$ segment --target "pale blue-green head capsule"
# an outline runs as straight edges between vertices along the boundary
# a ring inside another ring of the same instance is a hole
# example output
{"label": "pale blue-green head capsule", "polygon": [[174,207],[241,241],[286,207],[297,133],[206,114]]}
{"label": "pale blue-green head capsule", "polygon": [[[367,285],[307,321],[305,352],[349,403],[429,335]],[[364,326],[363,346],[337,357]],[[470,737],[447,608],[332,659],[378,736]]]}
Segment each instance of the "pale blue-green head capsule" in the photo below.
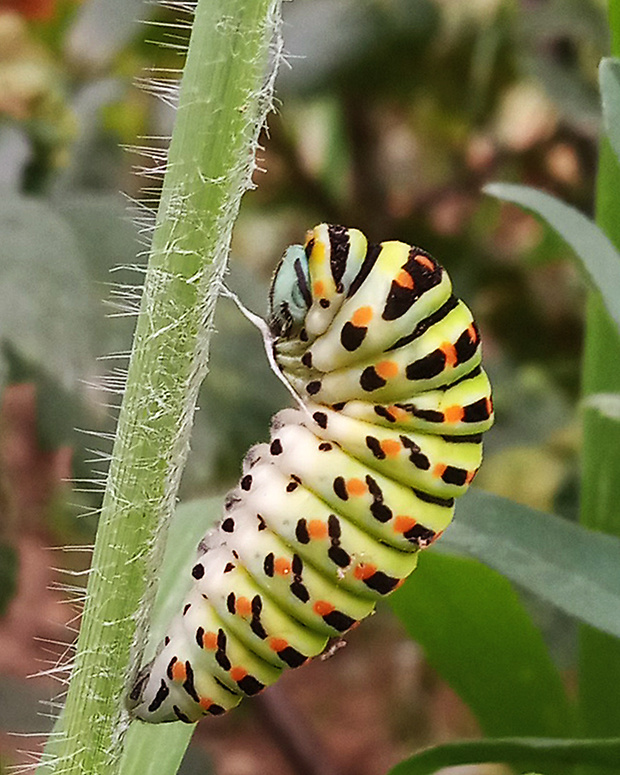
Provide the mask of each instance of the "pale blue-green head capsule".
{"label": "pale blue-green head capsule", "polygon": [[307,312],[312,303],[308,263],[308,259],[304,247],[298,244],[289,246],[276,269],[272,283],[269,300],[269,328],[274,337],[290,336],[296,334],[303,326]]}

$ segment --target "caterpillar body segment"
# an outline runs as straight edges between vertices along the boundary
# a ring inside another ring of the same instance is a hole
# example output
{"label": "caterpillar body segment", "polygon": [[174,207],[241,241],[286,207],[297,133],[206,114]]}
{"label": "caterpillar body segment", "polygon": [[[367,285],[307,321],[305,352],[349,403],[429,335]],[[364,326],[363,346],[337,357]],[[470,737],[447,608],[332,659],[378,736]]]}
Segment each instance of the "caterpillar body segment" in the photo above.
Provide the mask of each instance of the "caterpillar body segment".
{"label": "caterpillar body segment", "polygon": [[239,484],[227,497],[222,521],[202,542],[192,572],[194,585],[153,661],[141,670],[128,696],[133,716],[151,723],[179,720],[191,723],[206,715],[219,715],[276,680],[284,669],[299,667],[371,613],[378,599],[396,589],[416,566],[419,551],[439,537],[452,519],[455,499],[466,491],[481,464],[482,435],[494,422],[489,380],[481,366],[480,337],[468,307],[454,296],[447,272],[426,251],[395,241],[373,245],[357,230],[322,224],[308,232],[305,244],[289,246],[276,271],[270,293],[270,343],[279,369],[302,401],[302,409],[285,409],[273,418],[270,441],[250,449]]}

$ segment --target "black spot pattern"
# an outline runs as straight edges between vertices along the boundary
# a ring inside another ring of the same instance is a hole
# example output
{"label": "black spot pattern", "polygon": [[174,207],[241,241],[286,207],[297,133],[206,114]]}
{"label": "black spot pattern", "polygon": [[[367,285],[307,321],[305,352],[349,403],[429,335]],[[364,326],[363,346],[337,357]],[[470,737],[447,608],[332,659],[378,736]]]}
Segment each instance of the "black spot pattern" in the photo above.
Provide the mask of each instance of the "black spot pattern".
{"label": "black spot pattern", "polygon": [[297,541],[302,544],[308,544],[310,541],[310,537],[308,531],[306,518],[300,518],[297,523],[295,533]]}
{"label": "black spot pattern", "polygon": [[433,531],[419,524],[417,524],[404,533],[404,537],[421,548],[428,546],[433,541],[435,534]]}
{"label": "black spot pattern", "polygon": [[457,363],[464,363],[474,356],[478,350],[479,337],[477,329],[473,323],[473,336],[469,329],[463,332],[457,340],[455,344],[455,348],[457,356]]}
{"label": "black spot pattern", "polygon": [[215,658],[217,662],[224,671],[229,671],[232,665],[226,653],[226,649],[227,639],[226,634],[223,629],[219,628],[217,635],[217,649],[215,653]]}
{"label": "black spot pattern", "polygon": [[372,453],[375,458],[379,460],[384,460],[386,457],[386,455],[382,448],[378,439],[374,437],[370,436],[366,436],[365,441],[368,448]]}
{"label": "black spot pattern", "polygon": [[277,652],[279,658],[289,666],[289,667],[294,668],[301,666],[307,661],[307,657],[302,654],[298,651],[288,645],[287,647]]}
{"label": "black spot pattern", "polygon": [[148,707],[148,712],[153,713],[159,709],[170,693],[170,689],[164,679],[162,678],[160,682],[160,685],[155,697]]}
{"label": "black spot pattern", "polygon": [[[387,321],[392,321],[402,317],[423,294],[441,282],[442,270],[429,255],[417,248],[412,247],[407,260],[402,269],[411,279],[412,288],[404,287],[397,282],[393,280],[382,314],[382,318]],[[423,264],[416,260],[416,256],[423,256],[426,260]],[[425,265],[429,260],[435,268],[431,269]]]}
{"label": "black spot pattern", "polygon": [[237,684],[244,693],[249,696],[253,696],[261,692],[266,686],[263,684],[254,677],[248,674],[237,682]]}
{"label": "black spot pattern", "polygon": [[333,486],[334,493],[343,501],[347,501],[349,496],[346,487],[345,479],[341,476],[339,476],[334,479]]}
{"label": "black spot pattern", "polygon": [[447,465],[441,477],[444,482],[455,485],[460,486],[464,485],[467,479],[468,471],[463,469]]}
{"label": "black spot pattern", "polygon": [[357,326],[348,321],[344,325],[341,331],[340,340],[343,347],[349,352],[353,352],[359,348],[364,340],[368,331],[367,326]]}
{"label": "black spot pattern", "polygon": [[398,579],[391,577],[380,571],[376,571],[372,576],[364,579],[364,583],[370,588],[378,592],[379,594],[384,595],[388,594],[395,589],[400,579]]}
{"label": "black spot pattern", "polygon": [[316,411],[318,412],[314,412],[312,416],[314,420],[321,429],[326,429],[328,422],[328,417],[324,412],[320,412]]}
{"label": "black spot pattern", "polygon": [[351,628],[355,623],[355,619],[354,619],[340,611],[335,610],[322,617],[325,622],[339,632],[344,632]]}
{"label": "black spot pattern", "polygon": [[475,402],[464,407],[463,421],[467,423],[472,423],[484,421],[488,419],[490,415],[487,400],[485,397]]}
{"label": "black spot pattern", "polygon": [[348,553],[340,546],[341,529],[338,517],[334,514],[330,514],[328,518],[328,533],[331,545],[328,551],[329,558],[338,566],[342,568],[348,567],[351,563],[351,559]]}
{"label": "black spot pattern", "polygon": [[399,438],[402,444],[409,452],[409,459],[415,467],[421,470],[428,470],[430,467],[430,461],[428,457],[422,453],[420,447],[413,440],[406,436],[400,434]]}
{"label": "black spot pattern", "polygon": [[393,516],[391,509],[384,503],[384,496],[382,491],[378,484],[372,476],[366,475],[365,479],[370,493],[373,499],[370,509],[371,513],[376,520],[382,523],[387,523]]}
{"label": "black spot pattern", "polygon": [[194,723],[189,717],[182,712],[175,703],[173,706],[173,711],[178,719],[179,720],[185,723],[190,724]]}
{"label": "black spot pattern", "polygon": [[348,228],[331,224],[328,228],[328,235],[330,246],[330,267],[337,293],[343,293],[343,288],[342,279],[345,273],[349,252],[350,244]]}
{"label": "black spot pattern", "polygon": [[446,355],[441,349],[437,349],[426,356],[413,362],[406,367],[405,372],[407,379],[412,381],[430,379],[439,375],[444,369],[446,365]]}
{"label": "black spot pattern", "polygon": [[363,390],[367,392],[372,392],[386,385],[386,380],[377,373],[374,366],[368,366],[363,371],[360,377],[360,384]]}

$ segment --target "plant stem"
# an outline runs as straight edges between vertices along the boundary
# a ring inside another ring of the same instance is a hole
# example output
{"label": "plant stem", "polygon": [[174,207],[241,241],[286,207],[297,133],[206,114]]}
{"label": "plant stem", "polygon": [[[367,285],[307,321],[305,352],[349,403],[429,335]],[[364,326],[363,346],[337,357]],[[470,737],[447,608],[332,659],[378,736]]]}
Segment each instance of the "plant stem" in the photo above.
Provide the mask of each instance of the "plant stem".
{"label": "plant stem", "polygon": [[110,775],[118,771],[124,733],[130,721],[123,701],[146,639],[148,615],[169,521],[185,460],[198,388],[207,370],[207,348],[219,282],[225,268],[233,225],[243,192],[249,187],[258,134],[271,103],[271,88],[278,57],[268,57],[278,39],[280,0],[198,0],[171,145],[122,406],[103,505],[71,683],[62,717],[44,759],[46,773]]}
{"label": "plant stem", "polygon": [[[581,521],[584,526],[620,536],[620,424],[590,409],[584,411],[583,439]],[[579,677],[580,709],[584,733],[595,737],[620,735],[620,705],[617,688],[620,683],[620,641],[588,627],[582,627],[580,634],[580,654]],[[585,351],[583,367],[583,395],[603,392],[620,392],[620,336],[604,308],[599,293],[591,292],[588,300]],[[597,223],[620,249],[620,166],[606,139],[601,144],[597,185]],[[609,19],[612,37],[612,52],[616,57],[620,52],[620,15],[617,2],[609,2]],[[603,771],[592,767],[588,772],[597,773]]]}

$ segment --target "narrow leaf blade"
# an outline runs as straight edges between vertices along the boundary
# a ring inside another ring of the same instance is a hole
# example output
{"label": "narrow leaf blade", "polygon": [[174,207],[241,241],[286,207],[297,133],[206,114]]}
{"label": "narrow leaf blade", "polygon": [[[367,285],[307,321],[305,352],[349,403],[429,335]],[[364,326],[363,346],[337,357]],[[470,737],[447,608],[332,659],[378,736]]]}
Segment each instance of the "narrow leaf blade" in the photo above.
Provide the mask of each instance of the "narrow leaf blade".
{"label": "narrow leaf blade", "polygon": [[620,59],[609,57],[602,59],[599,68],[599,80],[603,112],[603,119],[605,130],[616,156],[620,161]]}
{"label": "narrow leaf blade", "polygon": [[518,767],[531,767],[533,761],[538,769],[546,765],[564,765],[562,766],[593,764],[617,772],[620,765],[620,738],[591,740],[540,738],[502,738],[489,740],[452,743],[426,750],[398,764],[390,771],[389,775],[430,775],[446,767],[478,763],[502,762]]}
{"label": "narrow leaf blade", "polygon": [[456,520],[441,540],[442,548],[463,553],[480,560],[524,588],[546,600],[565,612],[607,633],[620,637],[620,539],[588,530],[578,525],[483,491],[473,490],[458,504]]}
{"label": "narrow leaf blade", "polygon": [[542,638],[509,582],[494,571],[470,559],[429,552],[421,557],[419,568],[410,581],[390,597],[390,603],[410,634],[425,650],[428,660],[468,705],[476,716],[486,734],[498,736],[510,734],[555,735],[570,733],[572,714],[560,677],[550,657]]}
{"label": "narrow leaf blade", "polygon": [[485,186],[484,191],[492,196],[521,206],[532,211],[544,219],[570,246],[574,250],[591,281],[601,294],[605,306],[620,331],[620,255],[604,232],[591,220],[574,208],[545,193],[529,187],[511,184],[494,183]]}

